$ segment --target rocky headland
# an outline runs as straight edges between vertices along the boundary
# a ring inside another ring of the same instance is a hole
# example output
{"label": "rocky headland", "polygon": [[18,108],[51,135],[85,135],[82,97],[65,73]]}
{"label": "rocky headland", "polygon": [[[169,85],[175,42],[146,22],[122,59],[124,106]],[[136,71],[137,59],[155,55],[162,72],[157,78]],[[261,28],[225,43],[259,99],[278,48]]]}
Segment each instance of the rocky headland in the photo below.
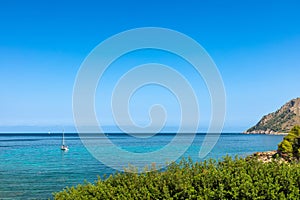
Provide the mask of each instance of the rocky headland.
{"label": "rocky headland", "polygon": [[287,134],[292,127],[298,124],[300,124],[300,98],[296,98],[288,102],[281,107],[281,108],[274,112],[266,115],[262,117],[262,119],[254,126],[244,132],[246,134]]}

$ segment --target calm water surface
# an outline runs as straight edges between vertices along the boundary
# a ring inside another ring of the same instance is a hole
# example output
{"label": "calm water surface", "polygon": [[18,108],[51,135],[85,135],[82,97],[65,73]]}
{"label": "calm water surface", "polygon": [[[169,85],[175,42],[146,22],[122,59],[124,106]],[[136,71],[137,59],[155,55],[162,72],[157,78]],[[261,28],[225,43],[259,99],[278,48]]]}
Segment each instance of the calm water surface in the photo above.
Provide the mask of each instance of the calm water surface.
{"label": "calm water surface", "polygon": [[[60,150],[61,140],[61,135],[35,134],[0,134],[0,199],[45,199],[52,198],[52,193],[61,190],[67,186],[72,186],[82,183],[86,180],[92,182],[96,180],[98,175],[111,174],[116,171],[107,167],[93,157],[85,148],[76,134],[65,134],[66,141],[70,148],[69,152],[63,152]],[[245,156],[258,151],[276,150],[278,143],[282,140],[283,136],[265,135],[250,135],[226,133],[222,134],[213,150],[209,153],[205,159],[211,158],[220,159],[227,154],[231,156]],[[153,136],[150,140],[136,139],[124,134],[109,134],[109,138],[117,145],[132,152],[145,152],[157,150],[168,144],[175,135],[173,134]],[[195,161],[202,161],[198,156],[205,134],[197,134],[193,143],[183,156],[190,157]],[[114,160],[114,155],[110,155],[117,166],[118,160]],[[209,137],[216,137],[213,134]]]}

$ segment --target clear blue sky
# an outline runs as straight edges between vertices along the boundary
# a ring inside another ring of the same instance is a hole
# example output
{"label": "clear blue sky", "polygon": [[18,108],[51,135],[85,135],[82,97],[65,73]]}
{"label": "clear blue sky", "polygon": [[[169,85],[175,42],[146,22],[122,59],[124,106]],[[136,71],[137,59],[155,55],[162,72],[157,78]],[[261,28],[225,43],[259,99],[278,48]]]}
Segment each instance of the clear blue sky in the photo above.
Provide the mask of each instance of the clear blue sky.
{"label": "clear blue sky", "polygon": [[[110,36],[129,29],[149,26],[169,28],[179,31],[193,38],[204,47],[216,63],[223,78],[227,95],[227,113],[224,131],[241,131],[255,124],[261,116],[275,110],[291,99],[300,96],[300,3],[296,1],[257,0],[241,1],[140,1],[84,1],[80,3],[72,1],[12,1],[1,1],[0,10],[0,131],[38,131],[47,132],[61,126],[70,127],[68,131],[73,131],[72,100],[73,84],[82,61],[95,46]],[[209,100],[204,100],[200,106],[204,123],[200,125],[204,126],[209,119]],[[141,112],[132,117],[144,124],[147,119],[146,112]],[[167,107],[176,111],[176,106],[171,97],[166,94],[162,101],[171,102]],[[129,60],[141,60],[145,58],[137,53],[129,56]],[[144,99],[149,97],[141,95],[136,96],[136,104]],[[149,88],[156,93],[163,93],[160,88]],[[146,104],[155,103],[155,99],[149,99]],[[156,53],[152,51],[153,58],[158,60]],[[164,59],[169,58],[166,54]]]}

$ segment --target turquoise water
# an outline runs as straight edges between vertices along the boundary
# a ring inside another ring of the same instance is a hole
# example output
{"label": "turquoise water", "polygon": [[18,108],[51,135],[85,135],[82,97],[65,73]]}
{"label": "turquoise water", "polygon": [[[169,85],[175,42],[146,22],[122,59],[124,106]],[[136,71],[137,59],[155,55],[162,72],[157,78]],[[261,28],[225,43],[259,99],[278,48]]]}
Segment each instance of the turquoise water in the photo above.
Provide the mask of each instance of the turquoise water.
{"label": "turquoise water", "polygon": [[[94,158],[85,148],[76,134],[65,134],[66,141],[70,148],[69,152],[63,152],[60,150],[61,140],[61,135],[35,134],[0,134],[0,199],[44,199],[51,198],[53,192],[59,191],[68,186],[72,186],[82,183],[86,180],[92,182],[99,176],[116,172],[114,170],[106,166]],[[221,158],[227,154],[231,156],[239,155],[245,156],[258,151],[276,150],[278,144],[284,136],[231,134],[226,134],[222,134],[213,150],[209,153],[205,159],[212,158]],[[157,150],[168,144],[175,135],[173,134],[161,135],[157,135],[148,140],[140,139],[136,139],[125,134],[109,134],[110,140],[121,148],[134,152],[145,152]],[[203,134],[197,134],[193,143],[183,156],[190,157],[195,161],[200,161],[198,154],[205,135]],[[115,155],[111,155],[112,161],[117,165],[119,160],[114,158]],[[213,134],[209,137],[216,137]],[[182,139],[184,142],[184,135]]]}

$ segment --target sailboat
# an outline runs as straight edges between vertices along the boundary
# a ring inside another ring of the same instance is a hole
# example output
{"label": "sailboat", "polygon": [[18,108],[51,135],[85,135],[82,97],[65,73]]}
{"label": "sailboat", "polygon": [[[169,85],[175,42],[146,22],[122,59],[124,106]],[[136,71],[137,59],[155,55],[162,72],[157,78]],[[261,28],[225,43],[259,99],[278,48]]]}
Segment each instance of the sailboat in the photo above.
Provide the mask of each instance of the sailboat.
{"label": "sailboat", "polygon": [[63,130],[62,137],[62,143],[61,150],[64,151],[68,151],[69,149],[67,145],[65,145],[64,136],[64,132]]}

